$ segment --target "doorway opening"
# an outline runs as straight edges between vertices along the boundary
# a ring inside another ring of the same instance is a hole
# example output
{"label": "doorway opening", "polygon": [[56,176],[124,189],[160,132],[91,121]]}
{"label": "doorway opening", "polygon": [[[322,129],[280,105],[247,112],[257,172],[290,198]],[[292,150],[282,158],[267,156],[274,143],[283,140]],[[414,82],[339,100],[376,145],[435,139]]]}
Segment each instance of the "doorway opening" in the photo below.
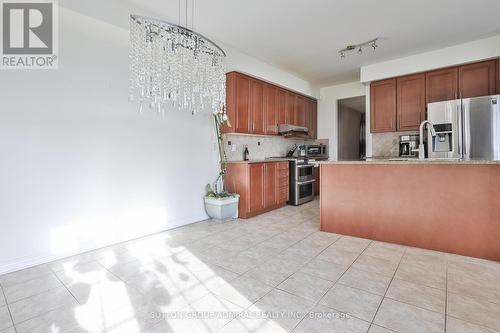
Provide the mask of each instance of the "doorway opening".
{"label": "doorway opening", "polygon": [[338,155],[338,160],[344,161],[355,160],[366,160],[366,96],[359,96],[338,100],[338,119],[337,123],[338,143],[337,147]]}

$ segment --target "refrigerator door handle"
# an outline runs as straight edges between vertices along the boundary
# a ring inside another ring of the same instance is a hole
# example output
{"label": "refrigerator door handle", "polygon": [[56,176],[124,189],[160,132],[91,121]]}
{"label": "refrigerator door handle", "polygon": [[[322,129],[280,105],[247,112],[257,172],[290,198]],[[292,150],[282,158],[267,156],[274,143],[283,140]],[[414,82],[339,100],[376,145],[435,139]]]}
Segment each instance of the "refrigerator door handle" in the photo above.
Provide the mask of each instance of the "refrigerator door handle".
{"label": "refrigerator door handle", "polygon": [[462,103],[462,113],[461,117],[462,121],[462,137],[463,137],[462,141],[463,149],[462,147],[463,153],[463,157],[461,158],[468,160],[470,157],[470,151],[469,153],[470,145],[470,132],[469,105],[469,101],[468,100],[464,103]]}
{"label": "refrigerator door handle", "polygon": [[463,159],[464,157],[464,148],[462,143],[463,143],[464,136],[463,129],[463,105],[464,104],[460,103],[457,105],[458,123],[458,153],[457,151],[459,159]]}

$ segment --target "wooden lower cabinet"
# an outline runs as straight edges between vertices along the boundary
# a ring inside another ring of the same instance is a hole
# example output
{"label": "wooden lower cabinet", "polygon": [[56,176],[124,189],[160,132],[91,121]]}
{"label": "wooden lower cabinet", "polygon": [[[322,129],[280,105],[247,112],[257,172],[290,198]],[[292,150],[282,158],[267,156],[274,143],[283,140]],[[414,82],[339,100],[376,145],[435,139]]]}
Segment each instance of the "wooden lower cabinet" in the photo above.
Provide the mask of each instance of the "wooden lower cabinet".
{"label": "wooden lower cabinet", "polygon": [[277,181],[277,163],[266,163],[262,166],[264,166],[264,171],[265,183],[263,184],[264,192],[264,208],[273,207],[278,204],[277,190],[278,192]]}
{"label": "wooden lower cabinet", "polygon": [[278,176],[277,185],[278,191],[277,195],[278,205],[285,205],[289,198],[289,164],[285,162],[280,162],[282,163],[277,163],[277,178]]}
{"label": "wooden lower cabinet", "polygon": [[265,205],[264,193],[265,171],[265,164],[249,164],[249,209],[252,211],[259,211],[264,209]]}
{"label": "wooden lower cabinet", "polygon": [[228,163],[225,184],[228,191],[240,194],[239,211],[239,218],[248,218],[284,206],[288,200],[289,173],[288,168],[288,162],[240,163]]}

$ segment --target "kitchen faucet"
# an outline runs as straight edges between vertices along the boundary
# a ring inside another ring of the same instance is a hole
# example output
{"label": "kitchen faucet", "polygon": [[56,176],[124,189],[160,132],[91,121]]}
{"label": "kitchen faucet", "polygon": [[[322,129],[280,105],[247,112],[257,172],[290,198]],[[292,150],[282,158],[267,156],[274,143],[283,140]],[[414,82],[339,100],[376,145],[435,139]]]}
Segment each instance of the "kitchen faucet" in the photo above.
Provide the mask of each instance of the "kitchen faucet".
{"label": "kitchen faucet", "polygon": [[430,125],[429,129],[432,137],[436,137],[436,134],[434,129],[434,125],[428,120],[424,120],[420,125],[419,131],[420,141],[418,150],[419,152],[419,159],[425,159],[425,158],[424,137],[423,132],[426,125]]}

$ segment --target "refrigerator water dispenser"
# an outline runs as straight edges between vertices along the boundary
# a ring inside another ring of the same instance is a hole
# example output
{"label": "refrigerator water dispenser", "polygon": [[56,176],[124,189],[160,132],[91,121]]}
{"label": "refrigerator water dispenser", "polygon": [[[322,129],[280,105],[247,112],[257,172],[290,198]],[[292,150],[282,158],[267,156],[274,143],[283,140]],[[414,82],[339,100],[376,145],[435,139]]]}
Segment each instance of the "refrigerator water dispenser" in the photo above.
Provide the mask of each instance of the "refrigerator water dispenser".
{"label": "refrigerator water dispenser", "polygon": [[453,152],[453,132],[451,123],[444,123],[442,124],[434,124],[434,128],[436,136],[432,137],[432,152]]}

